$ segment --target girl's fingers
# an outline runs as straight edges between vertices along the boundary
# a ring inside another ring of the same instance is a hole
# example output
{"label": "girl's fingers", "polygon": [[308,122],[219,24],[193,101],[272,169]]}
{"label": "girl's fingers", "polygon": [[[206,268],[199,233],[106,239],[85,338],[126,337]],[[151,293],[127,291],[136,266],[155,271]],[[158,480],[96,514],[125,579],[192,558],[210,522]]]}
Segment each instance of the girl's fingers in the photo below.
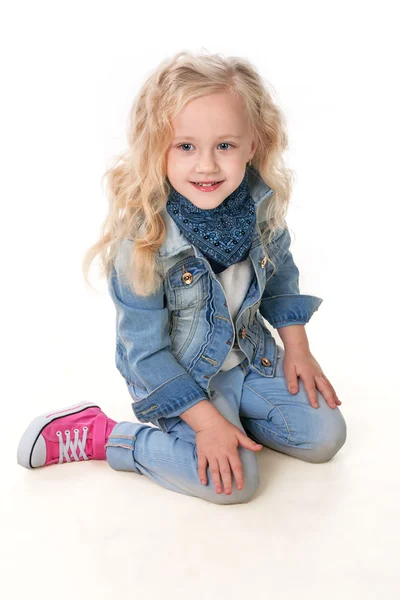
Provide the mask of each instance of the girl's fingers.
{"label": "girl's fingers", "polygon": [[222,487],[220,477],[220,472],[218,460],[214,459],[210,461],[210,472],[212,480],[214,487],[217,492],[218,493],[222,493]]}
{"label": "girl's fingers", "polygon": [[319,408],[316,389],[313,378],[312,378],[303,379],[304,386],[310,403],[314,408]]}
{"label": "girl's fingers", "polygon": [[323,376],[315,376],[315,380],[317,387],[324,397],[328,405],[332,408],[336,408],[336,399],[340,403],[332,386],[328,380]]}
{"label": "girl's fingers", "polygon": [[207,460],[205,456],[199,455],[198,458],[198,471],[200,482],[205,482],[204,485],[208,484],[207,483],[207,471],[206,473],[207,465]]}
{"label": "girl's fingers", "polygon": [[242,465],[240,457],[238,451],[237,451],[229,456],[229,460],[236,484],[236,488],[239,490],[244,488],[244,479]]}
{"label": "girl's fingers", "polygon": [[218,459],[219,467],[223,482],[225,494],[231,494],[232,490],[232,477],[230,465],[228,458],[222,457]]}

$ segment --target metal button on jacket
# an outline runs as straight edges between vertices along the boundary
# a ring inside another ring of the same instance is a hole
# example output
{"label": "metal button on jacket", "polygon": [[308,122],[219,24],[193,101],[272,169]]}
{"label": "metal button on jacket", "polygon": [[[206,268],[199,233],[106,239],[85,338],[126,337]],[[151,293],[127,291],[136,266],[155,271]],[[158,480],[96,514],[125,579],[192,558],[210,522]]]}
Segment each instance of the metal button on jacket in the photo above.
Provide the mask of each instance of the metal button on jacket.
{"label": "metal button on jacket", "polygon": [[243,340],[246,336],[246,331],[245,327],[242,327],[239,333],[240,333],[240,334]]}
{"label": "metal button on jacket", "polygon": [[185,271],[187,272],[184,272],[181,278],[184,283],[187,284],[188,284],[192,283],[193,279],[193,277],[192,273]]}
{"label": "metal button on jacket", "polygon": [[260,262],[261,267],[264,269],[267,261],[265,255],[262,260]]}
{"label": "metal button on jacket", "polygon": [[270,359],[265,358],[264,356],[261,361],[264,367],[265,366],[270,366],[271,364],[269,360]]}

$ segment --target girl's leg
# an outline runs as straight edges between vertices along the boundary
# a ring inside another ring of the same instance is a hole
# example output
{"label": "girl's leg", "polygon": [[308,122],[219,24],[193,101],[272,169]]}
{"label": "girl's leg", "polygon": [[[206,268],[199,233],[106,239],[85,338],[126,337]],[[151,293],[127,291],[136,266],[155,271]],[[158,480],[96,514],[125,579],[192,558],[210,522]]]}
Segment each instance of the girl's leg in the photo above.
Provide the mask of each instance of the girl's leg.
{"label": "girl's leg", "polygon": [[[106,445],[107,461],[113,469],[130,471],[144,475],[166,488],[176,492],[202,498],[213,503],[226,504],[247,502],[254,494],[259,485],[259,473],[256,453],[239,446],[238,450],[242,463],[244,478],[244,489],[237,491],[234,479],[232,481],[232,493],[228,495],[224,493],[216,494],[208,464],[207,469],[207,486],[203,486],[199,480],[196,438],[194,430],[179,417],[172,417],[165,420],[166,431],[140,423],[120,422],[113,429]],[[238,416],[241,393],[244,377],[244,370],[239,365],[229,371],[218,373],[212,381],[212,387],[217,393],[211,401],[220,413],[228,420],[245,432]]]}
{"label": "girl's leg", "polygon": [[293,395],[288,391],[282,365],[285,350],[278,344],[278,359],[275,377],[266,379],[250,369],[247,360],[242,364],[247,368],[240,408],[240,417],[247,434],[254,440],[270,448],[309,462],[318,463],[330,460],[345,443],[347,430],[345,421],[339,408],[332,409],[326,402],[322,394],[317,390],[319,408],[315,409],[309,402],[302,379],[298,380],[299,392]]}
{"label": "girl's leg", "polygon": [[[207,470],[207,486],[202,485],[199,481],[197,451],[194,431],[179,416],[165,419],[166,431],[140,423],[123,421],[118,423],[107,417],[98,405],[90,402],[83,402],[72,406],[50,410],[34,419],[25,430],[18,447],[17,458],[19,464],[29,469],[83,460],[106,460],[113,469],[133,472],[145,475],[160,485],[176,492],[202,498],[213,503],[228,504],[247,502],[254,494],[259,484],[259,475],[257,459],[255,453],[240,446],[238,448],[244,474],[244,489],[237,490],[233,479],[232,494],[216,494],[208,465]],[[212,401],[219,412],[228,420],[244,431],[238,415],[244,375],[243,369],[239,365],[229,371],[220,373],[212,380],[216,394]]]}

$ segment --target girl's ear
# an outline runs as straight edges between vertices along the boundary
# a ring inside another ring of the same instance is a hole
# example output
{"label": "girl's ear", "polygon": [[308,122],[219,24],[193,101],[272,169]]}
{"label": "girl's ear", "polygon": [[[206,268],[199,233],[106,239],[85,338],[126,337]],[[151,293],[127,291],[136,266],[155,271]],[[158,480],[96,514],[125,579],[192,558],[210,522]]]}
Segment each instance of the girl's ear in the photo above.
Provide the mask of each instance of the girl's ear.
{"label": "girl's ear", "polygon": [[257,149],[256,142],[253,140],[251,148],[251,157],[250,155],[249,160],[252,160]]}

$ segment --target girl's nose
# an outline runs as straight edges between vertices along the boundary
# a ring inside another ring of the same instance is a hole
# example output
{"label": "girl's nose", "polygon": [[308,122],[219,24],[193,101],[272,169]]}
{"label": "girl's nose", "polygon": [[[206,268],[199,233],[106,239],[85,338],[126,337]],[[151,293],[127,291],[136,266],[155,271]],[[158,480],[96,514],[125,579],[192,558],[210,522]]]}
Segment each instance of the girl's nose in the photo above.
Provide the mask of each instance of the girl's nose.
{"label": "girl's nose", "polygon": [[216,172],[218,167],[217,168],[217,163],[215,159],[212,154],[204,154],[198,159],[197,169],[197,173],[201,174],[202,173],[207,173],[211,174]]}

